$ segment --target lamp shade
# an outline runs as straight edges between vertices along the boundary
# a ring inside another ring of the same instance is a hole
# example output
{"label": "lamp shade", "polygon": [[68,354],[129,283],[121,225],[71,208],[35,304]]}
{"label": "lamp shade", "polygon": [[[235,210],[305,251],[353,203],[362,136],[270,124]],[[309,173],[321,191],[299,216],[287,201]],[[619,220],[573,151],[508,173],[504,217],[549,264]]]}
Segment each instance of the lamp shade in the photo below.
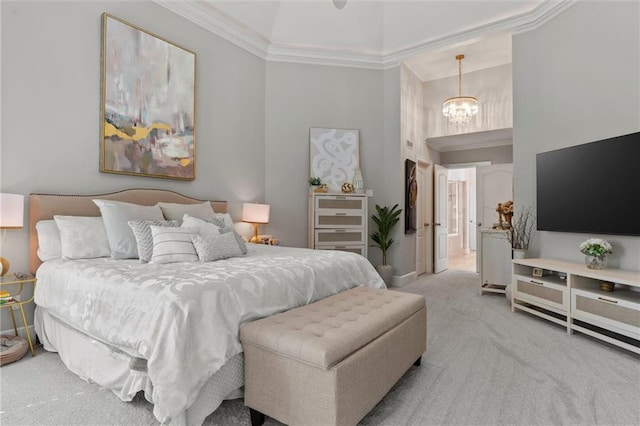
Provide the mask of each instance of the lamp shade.
{"label": "lamp shade", "polygon": [[0,228],[4,229],[11,228],[23,228],[24,201],[24,195],[18,194],[0,193]]}
{"label": "lamp shade", "polygon": [[242,221],[246,222],[255,223],[265,224],[269,222],[269,216],[270,206],[266,204],[248,203],[244,203],[242,211]]}

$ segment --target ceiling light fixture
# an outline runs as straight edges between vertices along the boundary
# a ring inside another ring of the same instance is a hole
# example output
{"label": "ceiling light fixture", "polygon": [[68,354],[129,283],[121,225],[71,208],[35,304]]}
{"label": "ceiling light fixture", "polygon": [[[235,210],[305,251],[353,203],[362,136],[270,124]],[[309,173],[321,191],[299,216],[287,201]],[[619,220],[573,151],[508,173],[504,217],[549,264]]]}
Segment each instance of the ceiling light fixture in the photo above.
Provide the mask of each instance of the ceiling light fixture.
{"label": "ceiling light fixture", "polygon": [[347,1],[348,0],[332,0],[334,5],[337,9],[341,9],[346,5]]}
{"label": "ceiling light fixture", "polygon": [[464,59],[464,55],[460,54],[455,57],[459,62],[458,89],[458,96],[450,98],[444,101],[442,111],[445,117],[447,117],[452,124],[453,122],[456,126],[469,123],[474,116],[478,113],[478,100],[474,97],[462,96],[461,92],[462,70],[462,59]]}

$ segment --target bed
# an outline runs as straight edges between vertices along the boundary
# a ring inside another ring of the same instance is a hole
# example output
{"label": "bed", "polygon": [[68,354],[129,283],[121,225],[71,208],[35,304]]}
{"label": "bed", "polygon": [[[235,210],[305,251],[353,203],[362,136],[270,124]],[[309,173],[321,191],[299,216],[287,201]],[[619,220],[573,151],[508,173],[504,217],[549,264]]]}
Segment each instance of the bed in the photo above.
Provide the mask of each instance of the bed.
{"label": "bed", "polygon": [[[194,205],[203,201],[165,190],[133,189],[106,194],[76,195],[30,194],[30,265],[38,280],[34,325],[45,350],[58,352],[65,365],[79,376],[109,389],[123,401],[129,401],[142,390],[146,399],[154,405],[154,414],[160,423],[175,425],[198,425],[226,399],[242,396],[243,376],[242,348],[238,339],[239,327],[245,323],[315,301],[357,286],[384,288],[384,283],[367,259],[353,253],[247,244],[247,254],[212,262],[142,263],[137,259],[113,259],[109,257],[70,260],[52,259],[42,262],[38,256],[38,237],[35,224],[58,215],[90,217],[100,216],[100,209],[91,201],[95,198],[153,206],[160,202]],[[226,212],[226,202],[210,201],[212,208],[218,213]]]}

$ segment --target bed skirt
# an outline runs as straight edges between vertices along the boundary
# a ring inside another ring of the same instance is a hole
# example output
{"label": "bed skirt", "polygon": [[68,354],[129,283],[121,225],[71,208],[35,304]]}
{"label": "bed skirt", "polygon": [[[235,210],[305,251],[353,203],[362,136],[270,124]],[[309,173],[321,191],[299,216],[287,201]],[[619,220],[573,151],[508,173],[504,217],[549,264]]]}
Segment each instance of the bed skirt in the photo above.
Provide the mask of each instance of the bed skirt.
{"label": "bed skirt", "polygon": [[[68,369],[86,381],[93,382],[111,391],[123,401],[131,401],[139,391],[144,391],[145,398],[152,403],[153,386],[146,372],[146,360],[130,350],[106,344],[95,339],[59,320],[44,309],[37,306],[35,311],[34,322],[36,333],[45,350],[58,353],[61,359]],[[204,384],[193,404],[177,418],[173,419],[168,423],[172,426],[186,426],[201,425],[207,416],[215,411],[225,399],[235,399],[243,396],[244,372],[243,355],[239,354],[232,358]]]}

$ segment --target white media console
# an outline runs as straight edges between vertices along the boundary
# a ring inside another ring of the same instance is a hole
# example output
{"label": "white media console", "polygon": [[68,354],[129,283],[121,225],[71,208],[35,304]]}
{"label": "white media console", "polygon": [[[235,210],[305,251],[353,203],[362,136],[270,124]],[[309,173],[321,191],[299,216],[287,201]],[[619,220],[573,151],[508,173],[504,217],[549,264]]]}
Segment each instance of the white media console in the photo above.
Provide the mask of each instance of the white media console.
{"label": "white media console", "polygon": [[[586,334],[640,354],[640,272],[611,269],[597,270],[589,269],[583,264],[547,259],[513,259],[513,267],[511,301],[512,312],[518,310],[530,313],[566,327],[569,334],[576,331]],[[614,291],[608,292],[600,289],[601,282],[614,283]]]}

